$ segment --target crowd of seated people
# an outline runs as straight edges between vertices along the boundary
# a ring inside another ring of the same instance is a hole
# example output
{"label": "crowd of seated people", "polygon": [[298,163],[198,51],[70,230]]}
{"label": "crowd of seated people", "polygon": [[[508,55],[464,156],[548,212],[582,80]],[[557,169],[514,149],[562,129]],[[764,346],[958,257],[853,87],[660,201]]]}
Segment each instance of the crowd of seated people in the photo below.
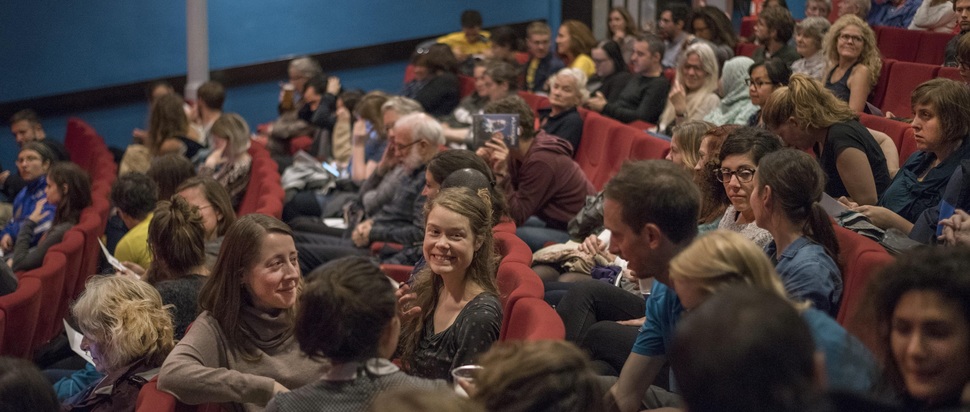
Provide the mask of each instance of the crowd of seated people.
{"label": "crowd of seated people", "polygon": [[[962,74],[970,57],[970,0],[840,1],[835,22],[830,2],[811,0],[798,23],[782,1],[770,1],[752,18],[756,46],[745,50],[726,13],[714,6],[662,5],[655,33],[640,29],[624,6],[609,10],[606,37],[597,41],[586,23],[567,19],[554,31],[544,22],[485,30],[479,12],[462,13],[462,30],[418,47],[403,96],[348,90],[309,56],[292,60],[273,124],[252,136],[246,118],[222,111],[226,89],[209,81],[189,106],[171,87],[159,87],[149,106],[148,128],[128,148],[110,196],[117,217],[107,247],[126,269],[91,278],[70,312],[94,364],[80,370],[51,371],[40,381],[31,368],[18,366],[13,380],[42,407],[52,385],[66,410],[133,410],[142,389],[159,391],[186,405],[218,404],[225,410],[377,410],[417,408],[480,410],[630,411],[667,407],[693,410],[949,410],[970,404],[970,283],[965,274],[970,257],[969,181],[970,89],[955,80],[931,79],[911,91],[912,120],[908,119],[913,155],[899,161],[900,143],[859,117],[879,109],[868,104],[883,75],[876,25],[950,33],[959,24],[952,55]],[[17,170],[0,174],[10,215],[0,238],[0,297],[17,289],[18,272],[36,269],[94,202],[90,178],[27,111],[10,119],[18,144]],[[563,341],[501,342],[512,297],[500,280],[500,226],[511,226],[533,253],[533,270],[566,329]],[[624,163],[599,194],[577,159],[592,144],[588,116],[632,125],[644,138],[669,141],[666,158]],[[304,185],[288,194],[282,216],[236,215],[250,182],[266,170],[255,163],[266,145],[283,171],[298,167],[298,148],[338,170],[320,186]],[[844,216],[863,218],[897,257],[889,266],[865,268],[869,288],[860,291],[852,245],[843,242]],[[516,114],[517,141],[493,134],[477,148],[473,136],[475,114]],[[571,219],[598,210],[596,230],[577,236],[569,230]],[[410,278],[398,287],[377,263],[410,265]],[[0,368],[0,405],[13,404],[5,374]],[[930,247],[891,243],[894,230]],[[474,93],[461,97],[466,74],[474,77]],[[471,366],[477,374],[471,383],[454,370]],[[859,319],[838,320],[850,309]],[[457,385],[467,400],[450,393]]]}

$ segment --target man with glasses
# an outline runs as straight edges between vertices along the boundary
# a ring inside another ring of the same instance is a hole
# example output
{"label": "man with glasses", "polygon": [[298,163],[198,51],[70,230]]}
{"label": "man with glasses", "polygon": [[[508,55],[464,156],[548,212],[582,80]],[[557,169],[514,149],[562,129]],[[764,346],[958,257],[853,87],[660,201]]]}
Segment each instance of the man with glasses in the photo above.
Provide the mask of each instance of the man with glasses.
{"label": "man with glasses", "polygon": [[795,22],[788,9],[780,7],[767,7],[760,14],[754,28],[754,36],[762,45],[755,50],[752,58],[756,64],[772,58],[779,59],[789,66],[795,61],[801,58],[794,46],[788,43],[794,33]]}
{"label": "man with glasses", "polygon": [[[25,143],[33,141],[40,142],[52,151],[57,161],[66,161],[71,159],[63,143],[50,139],[46,139],[46,134],[40,119],[36,112],[30,109],[25,109],[15,113],[9,120],[10,128],[18,146],[22,147]],[[18,174],[14,174],[11,169],[0,172],[0,201],[12,201],[16,195],[26,184]]]}
{"label": "man with glasses", "polygon": [[[958,44],[962,38],[966,38],[965,34],[970,33],[970,0],[956,0],[953,6],[958,18],[958,23],[960,27],[960,33],[948,42],[945,49],[945,53],[944,66],[951,67],[958,67],[958,56],[964,56],[958,50]],[[970,58],[964,62],[970,63]]]}
{"label": "man with glasses", "polygon": [[523,89],[534,93],[546,91],[546,81],[552,74],[557,72],[565,66],[555,53],[551,53],[551,30],[545,22],[532,22],[527,28],[526,44],[530,60],[526,66]]}
{"label": "man with glasses", "polygon": [[634,48],[631,59],[635,75],[622,90],[618,98],[612,102],[608,101],[602,92],[598,92],[587,101],[587,105],[590,109],[625,123],[640,120],[656,125],[666,103],[670,87],[670,83],[663,74],[662,61],[665,49],[664,43],[658,36],[647,34],[634,40]]}

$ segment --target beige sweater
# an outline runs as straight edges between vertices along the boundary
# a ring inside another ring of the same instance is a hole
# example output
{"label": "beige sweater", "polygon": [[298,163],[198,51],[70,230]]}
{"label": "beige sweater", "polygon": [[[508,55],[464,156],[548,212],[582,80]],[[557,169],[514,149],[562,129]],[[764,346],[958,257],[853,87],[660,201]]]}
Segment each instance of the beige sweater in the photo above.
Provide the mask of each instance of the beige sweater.
{"label": "beige sweater", "polygon": [[261,356],[258,361],[250,362],[228,350],[227,338],[215,319],[206,311],[197,318],[189,331],[173,350],[164,363],[159,374],[158,388],[172,394],[186,404],[225,403],[225,409],[235,411],[260,411],[273,396],[274,383],[278,382],[290,390],[298,388],[315,381],[326,372],[329,366],[326,361],[310,359],[301,352],[294,337],[283,333],[287,325],[282,317],[273,317],[246,306],[242,310],[243,321],[256,331],[253,341],[257,346],[256,350]]}

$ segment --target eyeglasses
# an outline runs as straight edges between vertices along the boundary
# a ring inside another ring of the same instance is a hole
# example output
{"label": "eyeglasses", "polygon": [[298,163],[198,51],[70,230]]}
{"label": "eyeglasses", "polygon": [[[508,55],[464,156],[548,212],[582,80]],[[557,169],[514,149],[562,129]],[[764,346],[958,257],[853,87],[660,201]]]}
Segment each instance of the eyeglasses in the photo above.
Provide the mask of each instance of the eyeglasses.
{"label": "eyeglasses", "polygon": [[721,168],[714,171],[715,178],[722,183],[726,183],[731,182],[732,176],[736,176],[740,183],[745,183],[751,182],[756,171],[755,169],[741,168],[735,171],[725,168]]}
{"label": "eyeglasses", "polygon": [[23,156],[25,157],[20,157],[15,161],[18,163],[24,163],[34,161],[41,160],[41,158],[36,156]]}
{"label": "eyeglasses", "polygon": [[400,152],[409,148],[422,141],[424,140],[416,140],[412,142],[404,145],[396,143],[394,145],[395,149]]}
{"label": "eyeglasses", "polygon": [[770,82],[767,82],[756,80],[749,78],[748,78],[744,80],[746,86],[750,87],[750,86],[754,85],[754,86],[759,88],[765,85],[772,85],[775,83],[768,81]]}
{"label": "eyeglasses", "polygon": [[703,68],[702,66],[696,65],[692,65],[684,64],[683,69],[684,73],[686,73],[692,70],[693,70],[698,73],[706,74],[706,72]]}
{"label": "eyeglasses", "polygon": [[839,37],[840,40],[847,42],[851,41],[855,43],[862,43],[864,40],[864,38],[860,36],[848,34],[840,34]]}

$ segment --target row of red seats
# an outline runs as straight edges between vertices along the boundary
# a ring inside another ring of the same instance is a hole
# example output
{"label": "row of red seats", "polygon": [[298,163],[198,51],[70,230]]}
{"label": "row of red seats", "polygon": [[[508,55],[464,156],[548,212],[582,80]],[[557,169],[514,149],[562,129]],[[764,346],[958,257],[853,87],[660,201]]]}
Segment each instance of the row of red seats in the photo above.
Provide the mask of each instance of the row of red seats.
{"label": "row of red seats", "polygon": [[939,77],[948,78],[959,82],[963,82],[962,78],[959,73],[959,69],[954,67],[942,67],[938,65],[901,61],[884,58],[879,80],[870,97],[870,103],[880,108],[886,112],[891,112],[898,117],[908,118],[913,117],[910,104],[913,90],[923,82]]}
{"label": "row of red seats", "polygon": [[100,256],[98,240],[104,231],[110,207],[108,199],[111,185],[117,175],[117,167],[101,136],[81,120],[73,118],[68,121],[65,145],[72,155],[72,159],[90,174],[92,181],[92,205],[82,211],[79,222],[66,233],[61,243],[52,247],[45,256],[42,266],[33,270],[18,273],[19,283],[16,291],[0,298],[0,355],[30,358],[34,350],[44,345],[61,332],[63,328],[61,320],[67,316],[72,301],[80,295],[89,276],[95,273]]}
{"label": "row of red seats", "polygon": [[280,176],[277,163],[272,159],[268,151],[263,144],[253,141],[248,151],[252,159],[251,170],[247,187],[237,211],[238,216],[254,213],[259,213],[274,217],[281,218],[282,214],[284,195],[284,191],[281,185]]}
{"label": "row of red seats", "polygon": [[600,191],[605,184],[619,169],[626,160],[664,159],[670,150],[669,142],[649,135],[643,129],[622,123],[616,120],[585,109],[580,109],[579,112],[584,121],[583,127],[582,140],[574,158],[591,182]]}

